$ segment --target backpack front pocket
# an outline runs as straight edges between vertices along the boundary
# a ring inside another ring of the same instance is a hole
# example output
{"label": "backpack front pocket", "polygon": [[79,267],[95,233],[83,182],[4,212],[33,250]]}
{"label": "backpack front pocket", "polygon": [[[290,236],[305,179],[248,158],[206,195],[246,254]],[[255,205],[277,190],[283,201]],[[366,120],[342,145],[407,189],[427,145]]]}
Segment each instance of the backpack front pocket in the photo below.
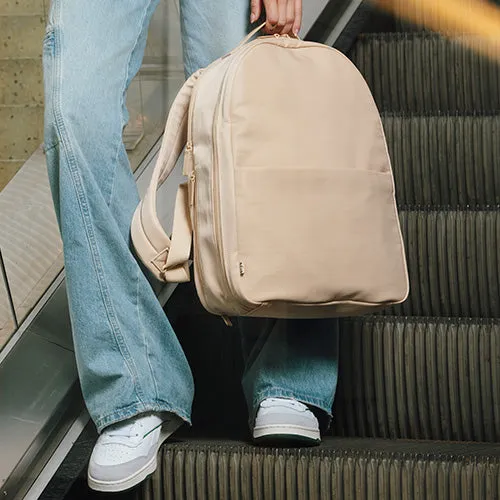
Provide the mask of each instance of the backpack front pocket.
{"label": "backpack front pocket", "polygon": [[305,304],[328,303],[336,301],[350,301],[366,303],[381,303],[402,300],[407,292],[406,267],[393,190],[392,174],[358,170],[332,169],[244,167],[235,169],[235,183],[238,257],[240,269],[240,288],[244,296],[253,302],[286,301]]}

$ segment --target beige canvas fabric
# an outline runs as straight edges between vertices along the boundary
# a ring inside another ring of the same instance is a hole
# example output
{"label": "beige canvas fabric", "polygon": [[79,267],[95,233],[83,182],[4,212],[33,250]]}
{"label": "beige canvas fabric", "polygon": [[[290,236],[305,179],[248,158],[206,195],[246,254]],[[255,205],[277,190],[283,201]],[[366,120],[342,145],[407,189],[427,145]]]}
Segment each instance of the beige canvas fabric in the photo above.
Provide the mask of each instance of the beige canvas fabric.
{"label": "beige canvas fabric", "polygon": [[[136,253],[159,280],[179,282],[188,281],[192,239],[195,281],[200,300],[208,311],[221,315],[303,318],[357,315],[405,300],[409,287],[404,250],[395,201],[393,177],[381,121],[368,87],[354,65],[341,53],[329,47],[288,37],[265,36],[244,44],[191,77],[180,91],[169,114],[160,153],[147,193],[134,214],[131,233]],[[156,191],[175,166],[185,146],[184,173],[189,181],[179,187],[171,240],[156,217]]]}

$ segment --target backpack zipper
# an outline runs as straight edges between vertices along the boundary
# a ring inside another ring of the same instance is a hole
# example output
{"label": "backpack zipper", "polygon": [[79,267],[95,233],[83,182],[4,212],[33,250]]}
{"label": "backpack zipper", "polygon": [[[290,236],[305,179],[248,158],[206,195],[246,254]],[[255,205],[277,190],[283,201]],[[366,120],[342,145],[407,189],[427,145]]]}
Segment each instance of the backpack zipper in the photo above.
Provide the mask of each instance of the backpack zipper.
{"label": "backpack zipper", "polygon": [[[216,121],[214,119],[212,129],[213,147],[212,160],[213,164],[212,187],[212,194],[214,213],[214,227],[216,234],[215,242],[221,268],[224,269],[224,249],[222,237],[222,230],[220,218],[221,213],[219,196],[220,192],[220,187],[219,178],[220,172],[218,158],[218,145],[216,125]],[[223,286],[226,298],[232,295],[235,299],[236,297],[231,286],[226,272],[223,272],[221,283]],[[215,114],[217,115],[220,109],[220,105],[222,98],[223,91],[225,88],[226,78],[224,78],[215,108]],[[227,318],[222,317],[227,325]]]}
{"label": "backpack zipper", "polygon": [[193,263],[196,275],[200,282],[198,293],[202,302],[206,303],[206,298],[204,292],[204,283],[202,278],[203,274],[201,261],[199,255],[197,233],[194,229],[197,224],[197,208],[195,202],[196,197],[195,192],[195,182],[196,180],[195,165],[193,143],[193,125],[194,105],[196,100],[197,92],[197,85],[193,90],[193,91],[189,105],[188,114],[188,123],[186,149],[185,153],[190,156],[189,160],[191,163],[191,172],[189,172],[189,179],[191,186],[190,202],[192,209],[190,212],[193,218],[192,222],[193,234],[193,248],[194,256]]}
{"label": "backpack zipper", "polygon": [[[212,159],[213,163],[213,171],[212,194],[214,210],[214,226],[216,233],[216,237],[215,241],[221,267],[224,270],[224,251],[222,230],[221,223],[220,195],[220,181],[219,183],[220,174],[218,158],[218,137],[216,127],[216,120],[214,120],[212,125],[213,153]],[[246,53],[254,47],[254,45],[246,47],[238,56],[237,60],[231,61],[224,77],[215,107],[215,117],[220,112],[221,117],[224,118],[223,100],[222,97],[227,86],[229,74],[241,60]],[[221,282],[225,291],[227,297],[232,296],[239,308],[239,313],[244,314],[254,308],[245,306],[240,299],[238,295],[232,287],[226,272],[224,272]],[[226,324],[230,323],[229,318],[222,316]]]}
{"label": "backpack zipper", "polygon": [[[214,208],[214,227],[216,234],[215,244],[217,253],[223,270],[223,249],[219,243],[222,243],[222,232],[219,219],[220,211],[218,199],[215,195],[219,190],[218,174],[219,176],[218,162],[216,161],[217,141],[214,121],[212,128],[213,144],[212,158],[213,164],[212,200]],[[192,171],[189,176],[191,187],[190,203],[193,205],[193,228],[197,227],[197,206],[195,202],[195,183],[196,179],[194,155],[193,144],[193,124],[194,108],[197,92],[197,87],[195,87],[191,99],[188,114],[188,125],[186,149],[186,153],[191,156]],[[204,288],[203,269],[199,252],[199,247],[197,237],[197,232],[193,230],[194,236],[194,260],[195,270],[198,269],[197,275],[200,282],[200,288]],[[226,273],[222,274],[221,287],[226,298],[233,294]],[[225,82],[224,77],[217,99],[215,108],[215,112],[218,111]],[[221,315],[222,318],[227,326],[232,326],[231,322],[227,316]],[[198,291],[206,303],[204,292]]]}
{"label": "backpack zipper", "polygon": [[[213,218],[215,233],[216,233],[215,244],[221,269],[224,269],[224,251],[220,218],[221,213],[219,199],[217,195],[220,191],[218,155],[217,156],[218,144],[216,126],[216,122],[214,119],[212,127],[213,149],[212,156],[213,167],[211,192],[214,211]],[[250,44],[244,48],[238,56],[238,60],[231,61],[224,76],[215,107],[215,113],[221,112],[222,117],[224,117],[225,111],[223,104],[222,96],[228,82],[228,74],[240,61],[245,54],[262,43],[269,43],[268,39],[272,37],[266,37],[257,44]],[[194,106],[196,94],[195,88],[190,104],[188,120],[188,143],[191,147],[190,154],[192,155],[193,175],[190,179],[192,183],[192,199],[194,206],[193,212],[194,216],[193,227],[197,226],[197,207],[194,200],[195,196],[194,191],[195,185],[194,156],[192,147],[193,143],[193,124]],[[221,287],[226,298],[232,295],[240,309],[239,313],[244,313],[254,309],[251,307],[244,307],[238,296],[232,288],[227,274],[224,271],[221,281]],[[203,273],[196,235],[196,231],[194,231],[194,260],[199,270],[197,274],[201,284],[203,285],[203,280],[201,277]],[[227,316],[221,315],[227,326],[233,325]]]}

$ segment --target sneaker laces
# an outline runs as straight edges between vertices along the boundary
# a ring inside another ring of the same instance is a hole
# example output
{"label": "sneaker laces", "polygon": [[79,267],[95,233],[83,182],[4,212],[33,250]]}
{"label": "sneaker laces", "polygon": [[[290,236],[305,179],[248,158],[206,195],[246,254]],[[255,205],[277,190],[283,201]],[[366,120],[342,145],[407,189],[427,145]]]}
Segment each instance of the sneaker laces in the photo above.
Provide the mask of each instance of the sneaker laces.
{"label": "sneaker laces", "polygon": [[167,421],[160,418],[160,415],[153,414],[149,415],[143,415],[114,424],[106,429],[103,433],[101,438],[105,441],[117,441],[125,443],[127,440],[140,438],[141,439],[158,427]]}
{"label": "sneaker laces", "polygon": [[279,406],[287,408],[294,408],[298,410],[305,411],[310,411],[308,407],[304,404],[297,400],[290,398],[280,398],[270,397],[261,402],[261,407],[265,408],[269,408],[275,406]]}
{"label": "sneaker laces", "polygon": [[113,438],[116,437],[123,437],[128,438],[135,437],[139,437],[138,427],[142,428],[142,422],[138,421],[133,421],[135,422],[118,424],[109,429],[106,433],[107,437]]}

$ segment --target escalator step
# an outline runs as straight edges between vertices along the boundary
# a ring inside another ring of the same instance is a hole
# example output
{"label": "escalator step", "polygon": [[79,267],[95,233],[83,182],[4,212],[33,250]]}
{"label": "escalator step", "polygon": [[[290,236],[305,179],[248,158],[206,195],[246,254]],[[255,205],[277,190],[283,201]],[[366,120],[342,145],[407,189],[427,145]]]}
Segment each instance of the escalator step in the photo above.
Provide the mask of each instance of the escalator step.
{"label": "escalator step", "polygon": [[500,321],[483,321],[413,318],[372,317],[371,318],[341,321],[340,362],[340,377],[335,406],[333,432],[338,435],[369,437],[500,442]]}
{"label": "escalator step", "polygon": [[482,113],[493,114],[500,109],[500,64],[486,58],[460,44],[447,40],[436,34],[424,33],[389,33],[362,35],[354,47],[350,57],[368,82],[380,111],[416,113]]}
{"label": "escalator step", "polygon": [[411,116],[387,115],[382,118],[393,167],[396,186],[397,200],[400,205],[443,205],[456,207],[500,205],[500,116]]}
{"label": "escalator step", "polygon": [[327,439],[320,447],[311,449],[291,449],[255,448],[239,442],[201,441],[194,440],[164,445],[160,455],[161,465],[151,479],[136,492],[136,498],[146,500],[257,499],[261,500],[294,499],[322,500],[333,499],[371,499],[434,500],[438,498],[457,500],[464,498],[499,500],[500,456],[499,447],[460,443],[443,444],[420,442],[350,439]]}
{"label": "escalator step", "polygon": [[[332,434],[343,436],[500,442],[500,320],[452,318],[410,318],[386,316],[373,316],[362,318],[341,320],[340,328],[339,385],[336,398]],[[240,383],[243,367],[238,327],[227,328],[221,320],[207,313],[192,315],[187,312],[177,317],[174,326],[191,365],[196,383],[195,403],[193,413],[193,432],[221,436],[241,437],[247,434],[247,414]],[[185,286],[184,299],[189,291],[196,300],[194,288]]]}
{"label": "escalator step", "polygon": [[401,210],[400,217],[402,231],[405,242],[410,279],[410,295],[407,301],[387,310],[392,315],[414,316],[473,317],[500,318],[500,206],[486,210],[419,209]]}

